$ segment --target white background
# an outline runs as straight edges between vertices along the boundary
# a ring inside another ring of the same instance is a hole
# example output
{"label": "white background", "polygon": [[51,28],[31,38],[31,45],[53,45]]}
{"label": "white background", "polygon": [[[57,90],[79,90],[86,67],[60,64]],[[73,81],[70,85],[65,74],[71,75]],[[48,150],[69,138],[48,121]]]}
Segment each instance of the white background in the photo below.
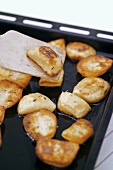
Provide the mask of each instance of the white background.
{"label": "white background", "polygon": [[57,21],[59,22],[66,23],[79,26],[84,26],[86,27],[99,29],[108,31],[113,32],[113,0],[64,0],[30,0],[32,1],[26,0],[0,0],[0,11],[23,15],[53,21]]}

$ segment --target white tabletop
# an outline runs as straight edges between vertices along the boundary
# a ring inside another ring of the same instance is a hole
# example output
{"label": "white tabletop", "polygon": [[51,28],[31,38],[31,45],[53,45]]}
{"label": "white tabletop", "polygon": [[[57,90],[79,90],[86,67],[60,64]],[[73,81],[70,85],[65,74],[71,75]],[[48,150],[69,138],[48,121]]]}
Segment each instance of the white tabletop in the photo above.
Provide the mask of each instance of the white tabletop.
{"label": "white tabletop", "polygon": [[[0,0],[0,11],[16,14],[32,17],[42,19],[58,22],[70,24],[78,26],[81,26],[103,30],[113,32],[113,9],[112,0],[92,0],[94,1],[88,0],[68,0],[70,1],[63,0],[59,0],[55,1],[51,0],[30,0],[32,1],[24,0],[4,0]],[[112,170],[113,168],[113,125],[112,127],[113,121],[113,115],[112,117],[108,127],[106,134],[99,153],[98,158],[95,165],[95,170],[107,170],[105,169]]]}

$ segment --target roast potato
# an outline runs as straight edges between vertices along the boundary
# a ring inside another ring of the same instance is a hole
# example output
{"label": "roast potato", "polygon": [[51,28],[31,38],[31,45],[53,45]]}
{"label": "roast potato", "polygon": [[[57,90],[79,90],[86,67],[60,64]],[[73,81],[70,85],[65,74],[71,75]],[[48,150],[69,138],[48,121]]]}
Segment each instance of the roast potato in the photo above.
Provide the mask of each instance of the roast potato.
{"label": "roast potato", "polygon": [[104,57],[105,56],[97,55],[94,55],[90,56],[86,58],[83,59],[77,63],[77,71],[84,77],[98,77],[102,75],[108,71],[112,66],[113,62],[112,59]]}
{"label": "roast potato", "polygon": [[93,135],[94,131],[93,125],[87,120],[85,119],[79,119],[68,128],[63,131],[61,135],[62,135],[63,138],[71,142],[74,142],[79,144],[83,144],[85,142]]}
{"label": "roast potato", "polygon": [[41,138],[51,138],[55,135],[57,127],[57,119],[55,115],[55,114],[48,110],[39,110],[39,111],[27,114],[28,115],[24,116],[23,121],[24,128],[27,133],[36,141],[40,139]]}
{"label": "roast potato", "polygon": [[82,98],[89,103],[95,103],[99,102],[106,97],[111,88],[109,83],[103,79],[98,77],[87,77],[85,78],[84,78],[75,86],[73,90],[73,94],[74,94]]}
{"label": "roast potato", "polygon": [[14,105],[20,100],[22,96],[23,90],[21,87],[14,83],[7,80],[1,80],[0,83],[0,106],[2,106],[6,109]]}
{"label": "roast potato", "polygon": [[61,38],[53,40],[47,43],[49,43],[50,44],[58,47],[61,48],[65,49],[66,48],[65,39]]}
{"label": "roast potato", "polygon": [[5,114],[5,110],[4,106],[0,106],[0,126],[3,122]]}
{"label": "roast potato", "polygon": [[91,55],[96,55],[96,50],[91,46],[87,44],[80,42],[70,42],[66,47],[67,56],[72,60],[80,60],[87,57]]}
{"label": "roast potato", "polygon": [[62,69],[60,74],[58,80],[48,79],[50,78],[43,78],[45,77],[40,78],[39,82],[39,86],[52,87],[57,87],[62,85],[64,74],[64,70]]}
{"label": "roast potato", "polygon": [[19,85],[20,87],[25,88],[29,82],[31,80],[32,76],[24,73],[17,72],[12,70],[1,68],[0,69],[0,80],[4,80],[5,79],[10,81]]}
{"label": "roast potato", "polygon": [[28,50],[27,55],[30,59],[34,61],[35,63],[41,67],[44,72],[45,72],[50,76],[54,76],[58,74],[62,69],[63,65],[61,58],[49,47],[45,46],[38,46],[40,47],[35,47]]}
{"label": "roast potato", "polygon": [[51,111],[52,112],[54,111],[56,107],[55,103],[54,103],[46,96],[42,94],[37,92],[38,93],[31,93],[22,97],[18,104],[17,110],[19,115],[24,115],[29,113],[38,111],[42,109],[47,109]]}
{"label": "roast potato", "polygon": [[85,101],[81,98],[77,96],[72,93],[68,92],[62,92],[60,96],[59,97],[57,105],[58,109],[62,112],[68,115],[72,116],[76,118],[81,118],[85,116],[91,109],[90,105]]}
{"label": "roast potato", "polygon": [[70,165],[76,156],[80,148],[78,144],[71,142],[66,141],[62,141],[55,139],[40,139],[37,141],[36,148],[36,154],[39,159],[45,163],[58,167],[66,167]]}

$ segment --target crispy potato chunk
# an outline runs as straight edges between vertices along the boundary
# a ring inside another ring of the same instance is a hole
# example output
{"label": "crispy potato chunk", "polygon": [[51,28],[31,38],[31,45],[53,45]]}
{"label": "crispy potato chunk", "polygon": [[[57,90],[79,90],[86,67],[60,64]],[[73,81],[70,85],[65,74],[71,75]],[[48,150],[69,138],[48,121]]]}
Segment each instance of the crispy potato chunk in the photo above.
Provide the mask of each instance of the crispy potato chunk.
{"label": "crispy potato chunk", "polygon": [[36,148],[36,154],[39,159],[45,163],[58,167],[65,167],[70,165],[76,156],[79,150],[79,148],[80,148],[78,144],[66,141],[62,141],[55,139],[40,139],[37,141]]}
{"label": "crispy potato chunk", "polygon": [[57,126],[57,119],[55,115],[55,114],[48,110],[39,110],[39,111],[27,114],[23,119],[23,123],[25,131],[35,140],[37,141],[38,140],[41,138],[51,138],[55,135]]}
{"label": "crispy potato chunk", "polygon": [[14,105],[21,99],[23,90],[21,87],[14,83],[7,80],[1,80],[0,83],[0,106],[4,106],[5,110],[6,109]]}
{"label": "crispy potato chunk", "polygon": [[109,83],[103,79],[98,77],[88,77],[83,79],[74,87],[73,91],[73,95],[74,94],[82,98],[89,103],[96,103],[100,101],[106,97],[111,88]]}
{"label": "crispy potato chunk", "polygon": [[65,49],[66,48],[65,39],[61,38],[58,39],[54,40],[53,40],[49,42],[48,43],[52,45],[57,46],[57,47]]}
{"label": "crispy potato chunk", "polygon": [[[0,125],[2,124],[4,119],[5,113],[5,108],[2,106],[0,106]],[[2,135],[1,126],[0,127],[0,147],[2,147]]]}
{"label": "crispy potato chunk", "polygon": [[69,141],[74,142],[79,144],[83,144],[85,142],[93,135],[94,131],[93,126],[88,120],[82,119],[78,119],[77,122],[73,123],[70,127],[63,131],[61,135],[62,135],[62,137]]}
{"label": "crispy potato chunk", "polygon": [[77,67],[77,71],[84,77],[97,77],[102,75],[106,72],[111,68],[113,63],[112,59],[110,59],[100,55],[94,55],[90,56],[78,62]]}
{"label": "crispy potato chunk", "polygon": [[0,125],[1,125],[4,119],[5,113],[5,108],[2,106],[0,106]]}
{"label": "crispy potato chunk", "polygon": [[37,47],[31,48],[29,51],[28,49],[27,56],[32,60],[43,69],[43,71],[47,73],[50,76],[54,76],[56,75],[62,70],[63,64],[60,57],[49,47],[45,46],[39,46],[41,47]]}
{"label": "crispy potato chunk", "polygon": [[0,129],[0,147],[2,147],[2,137],[1,126]]}
{"label": "crispy potato chunk", "polygon": [[[40,86],[51,87],[61,86],[63,81],[64,74],[64,70],[62,69],[59,77],[58,80],[55,80],[48,78],[41,77],[39,83]],[[61,39],[54,40],[49,42],[49,44],[51,44],[60,48],[61,48],[65,49],[66,45],[65,46],[65,41],[62,37]]]}
{"label": "crispy potato chunk", "polygon": [[40,110],[42,109],[46,109],[51,111],[52,113],[56,108],[56,106],[47,96],[43,95],[42,94],[37,92],[38,93],[33,93],[23,96],[18,105],[17,112],[18,110],[18,114],[22,115],[27,114],[31,112],[35,112]]}
{"label": "crispy potato chunk", "polygon": [[57,105],[58,109],[62,112],[69,115],[74,117],[77,118],[81,118],[85,116],[91,109],[91,108],[88,103],[81,98],[77,96],[72,93],[68,92],[62,92],[60,96],[59,97]]}
{"label": "crispy potato chunk", "polygon": [[25,88],[29,82],[32,76],[27,74],[14,71],[8,69],[0,68],[0,80],[4,80],[5,79],[10,81],[19,85],[20,87]]}
{"label": "crispy potato chunk", "polygon": [[96,50],[94,48],[87,44],[80,42],[70,42],[66,47],[67,56],[72,60],[80,60],[87,57],[91,55],[96,55]]}
{"label": "crispy potato chunk", "polygon": [[40,78],[39,82],[39,86],[52,87],[54,87],[61,86],[63,81],[64,72],[63,68],[62,70],[58,80],[48,79],[50,78],[43,78],[45,77]]}

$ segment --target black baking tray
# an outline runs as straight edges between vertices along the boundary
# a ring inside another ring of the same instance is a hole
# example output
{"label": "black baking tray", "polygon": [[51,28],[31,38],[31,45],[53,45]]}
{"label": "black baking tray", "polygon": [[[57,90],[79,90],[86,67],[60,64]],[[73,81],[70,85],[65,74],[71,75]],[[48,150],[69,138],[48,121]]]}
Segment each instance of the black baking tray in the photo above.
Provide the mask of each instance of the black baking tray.
{"label": "black baking tray", "polygon": [[[0,170],[8,170],[6,169],[15,170],[57,170],[61,169],[66,170],[93,170],[104,136],[112,114],[113,107],[112,103],[113,97],[113,91],[112,87],[113,81],[113,66],[108,72],[101,76],[104,79],[108,81],[111,85],[111,90],[105,99],[100,102],[96,104],[91,104],[92,111],[84,118],[88,120],[94,125],[94,134],[88,141],[81,145],[78,155],[70,166],[65,168],[57,168],[43,163],[36,157],[35,152],[35,144],[28,136],[25,132],[22,123],[22,118],[18,116],[17,111],[17,104],[11,108],[7,109],[4,121],[2,125],[1,125],[3,141],[2,147],[0,150]],[[0,36],[9,30],[15,30],[27,35],[47,42],[56,39],[60,38],[64,38],[67,44],[74,41],[78,41],[86,43],[92,46],[96,49],[97,53],[113,59],[113,40],[110,39],[100,38],[97,36],[100,34],[106,35],[112,37],[113,33],[105,31],[76,26],[55,22],[38,19],[34,18],[1,12],[0,11],[0,16],[4,16],[9,18],[0,19]],[[40,78],[33,77],[28,85],[24,90],[23,95],[36,92],[39,92],[49,97],[52,101],[57,102],[58,97],[62,91],[67,91],[72,92],[73,88],[83,77],[77,72],[76,67],[76,63],[70,60],[66,57],[64,68],[65,74],[63,83],[61,87],[45,88],[47,87],[39,87],[38,82]],[[54,138],[62,140],[61,133],[65,128],[69,127],[72,123],[76,121],[75,119],[64,115],[56,110],[55,113],[58,119],[58,127],[57,132]],[[25,21],[32,21],[36,25],[29,23],[28,25]],[[48,24],[52,26],[51,28],[45,27],[44,24]],[[70,29],[70,31],[63,30],[61,29],[65,27]],[[38,23],[43,23],[43,26],[42,26]]]}

